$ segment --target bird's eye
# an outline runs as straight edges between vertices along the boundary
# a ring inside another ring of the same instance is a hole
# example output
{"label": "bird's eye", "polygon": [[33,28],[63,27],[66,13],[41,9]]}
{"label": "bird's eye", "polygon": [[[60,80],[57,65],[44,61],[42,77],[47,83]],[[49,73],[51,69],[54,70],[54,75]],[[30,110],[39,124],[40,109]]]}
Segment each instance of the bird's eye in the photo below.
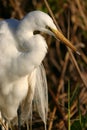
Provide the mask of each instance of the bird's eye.
{"label": "bird's eye", "polygon": [[48,26],[46,24],[46,29],[50,30],[51,31],[53,30]]}
{"label": "bird's eye", "polygon": [[35,34],[33,35],[40,34],[40,31],[36,30],[32,33]]}

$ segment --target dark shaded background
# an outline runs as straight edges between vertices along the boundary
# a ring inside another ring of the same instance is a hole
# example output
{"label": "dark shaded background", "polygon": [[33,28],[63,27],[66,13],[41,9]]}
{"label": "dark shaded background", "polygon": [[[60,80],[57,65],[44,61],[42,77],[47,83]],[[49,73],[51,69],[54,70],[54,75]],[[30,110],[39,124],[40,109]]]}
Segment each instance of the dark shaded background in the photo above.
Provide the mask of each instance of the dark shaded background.
{"label": "dark shaded background", "polygon": [[[84,79],[85,83],[87,82],[87,30],[87,0],[48,0],[50,7],[53,12],[59,26],[63,33],[66,37],[67,37],[69,33],[69,37],[73,44],[77,47],[81,54],[81,57],[76,54],[74,54],[74,55],[78,64],[80,68],[80,72],[83,77],[83,79],[80,77],[78,72],[70,55],[66,47],[62,44],[61,44],[52,37],[47,35],[45,35],[45,37],[49,46],[48,54],[47,55],[44,61],[44,65],[46,70],[48,84],[49,94],[49,107],[48,120],[47,124],[48,130],[67,130],[68,128],[68,86],[70,86],[71,92],[70,94],[71,98],[70,102],[71,104],[71,114],[70,112],[71,118],[71,127],[73,126],[72,124],[74,123],[76,119],[79,119],[78,121],[76,125],[78,125],[79,123],[79,130],[85,128],[86,130],[87,118],[87,91],[86,87],[83,82]],[[44,0],[0,0],[0,19],[15,18],[20,19],[29,12],[35,10],[41,10],[47,13],[49,13],[47,8],[44,2]],[[44,129],[43,127],[43,123],[41,123],[41,120],[37,120],[37,118],[35,118],[33,124],[33,129]],[[80,119],[81,127],[80,126],[79,121]],[[34,113],[35,117],[38,117],[35,115]],[[73,127],[72,130],[74,130]],[[69,27],[69,32],[68,30]]]}

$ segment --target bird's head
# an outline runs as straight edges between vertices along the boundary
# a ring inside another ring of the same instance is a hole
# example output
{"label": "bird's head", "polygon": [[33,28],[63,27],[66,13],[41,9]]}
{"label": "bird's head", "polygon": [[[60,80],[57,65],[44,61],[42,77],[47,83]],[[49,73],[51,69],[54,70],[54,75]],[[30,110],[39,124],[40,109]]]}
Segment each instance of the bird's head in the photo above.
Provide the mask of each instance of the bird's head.
{"label": "bird's head", "polygon": [[65,37],[57,28],[52,19],[49,15],[43,12],[39,11],[33,11],[31,12],[24,17],[25,22],[26,20],[26,25],[28,21],[30,30],[35,31],[39,31],[44,32],[48,34],[53,35],[55,37],[57,38],[55,39],[60,39],[65,45],[69,47],[74,51],[79,54],[79,53],[74,46],[75,45],[72,45],[70,41],[66,38]]}

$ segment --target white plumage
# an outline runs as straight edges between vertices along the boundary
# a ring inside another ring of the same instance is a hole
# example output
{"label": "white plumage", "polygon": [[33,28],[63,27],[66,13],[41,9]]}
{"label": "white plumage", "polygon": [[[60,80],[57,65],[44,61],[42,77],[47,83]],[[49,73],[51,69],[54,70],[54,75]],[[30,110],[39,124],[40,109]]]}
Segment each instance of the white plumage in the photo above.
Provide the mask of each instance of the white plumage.
{"label": "white plumage", "polygon": [[[25,16],[22,20],[10,19],[2,21],[0,21],[0,110],[2,115],[5,119],[9,121],[14,119],[17,115],[17,110],[20,104],[24,104],[22,106],[22,120],[26,120],[28,118],[30,109],[32,104],[32,100],[34,100],[38,110],[39,114],[44,122],[45,124],[46,120],[47,113],[48,107],[48,96],[46,79],[44,70],[42,65],[41,64],[47,52],[47,45],[45,39],[39,34],[33,35],[34,31],[37,30],[44,32],[59,38],[60,39],[66,43],[74,50],[76,50],[75,49],[63,35],[59,36],[60,33],[58,31],[52,19],[46,14],[40,11],[33,11]],[[65,40],[63,39],[61,38],[65,38]]]}

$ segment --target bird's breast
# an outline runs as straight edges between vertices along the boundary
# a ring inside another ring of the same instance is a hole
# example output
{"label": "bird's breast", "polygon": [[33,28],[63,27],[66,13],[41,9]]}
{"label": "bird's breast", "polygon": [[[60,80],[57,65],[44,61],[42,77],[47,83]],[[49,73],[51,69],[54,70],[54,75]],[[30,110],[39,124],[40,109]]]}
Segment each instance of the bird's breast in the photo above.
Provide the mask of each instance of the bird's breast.
{"label": "bird's breast", "polygon": [[13,117],[17,116],[17,110],[19,106],[19,105],[26,96],[28,91],[28,81],[27,76],[24,77],[12,83],[2,84],[0,86],[0,91],[1,89],[0,94],[0,107],[2,114],[2,116],[3,114],[5,118],[9,120],[15,118]]}

